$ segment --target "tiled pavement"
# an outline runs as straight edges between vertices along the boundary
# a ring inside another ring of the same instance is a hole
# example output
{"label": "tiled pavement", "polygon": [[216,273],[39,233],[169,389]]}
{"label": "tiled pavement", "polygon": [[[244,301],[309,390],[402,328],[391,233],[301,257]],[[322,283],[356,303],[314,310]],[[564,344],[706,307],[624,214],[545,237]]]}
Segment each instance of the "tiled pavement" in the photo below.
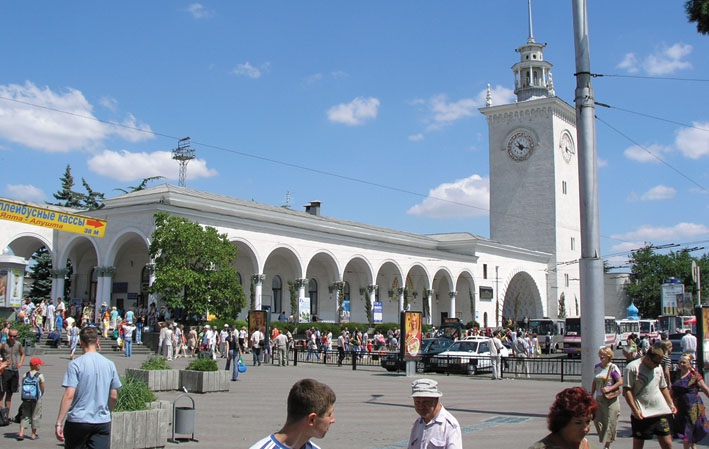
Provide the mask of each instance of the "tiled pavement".
{"label": "tiled pavement", "polygon": [[[198,442],[180,443],[179,447],[229,448],[244,449],[265,435],[278,429],[285,419],[286,411],[285,400],[290,387],[297,379],[311,377],[330,385],[337,394],[334,423],[326,437],[318,442],[325,449],[384,449],[405,447],[412,422],[416,417],[409,394],[411,381],[423,375],[412,377],[388,372],[378,367],[359,366],[356,371],[350,366],[337,367],[333,365],[311,364],[283,367],[273,365],[253,366],[247,354],[248,371],[240,376],[240,381],[231,383],[230,392],[190,395],[195,399],[196,417],[195,431]],[[457,418],[462,426],[464,446],[469,448],[524,449],[546,434],[546,414],[557,391],[578,383],[530,379],[494,381],[483,375],[474,376],[426,374],[439,381],[443,403]],[[3,448],[20,447],[29,449],[61,447],[52,434],[62,392],[61,379],[68,361],[67,353],[53,351],[41,356],[47,364],[42,368],[47,380],[46,394],[43,398],[43,417],[39,440],[17,442],[14,438],[18,425],[0,428],[0,436]],[[631,449],[632,441],[629,437],[629,419],[627,406],[623,404],[618,440],[613,444],[613,449]],[[143,355],[126,358],[119,353],[110,351],[105,354],[115,362],[121,375],[126,367],[138,367],[147,356]],[[181,392],[158,393],[160,399],[173,401]],[[179,359],[171,363],[176,368],[183,368],[189,360]],[[595,447],[599,447],[593,429],[588,437]],[[16,394],[11,413],[15,413],[20,400]],[[184,398],[176,405],[189,406],[189,402]],[[659,447],[655,441],[646,444],[646,448]],[[224,367],[225,359],[219,359],[220,367]],[[675,447],[681,447],[681,442],[675,441]],[[167,442],[167,447],[179,445]],[[707,448],[708,437],[703,443]]]}

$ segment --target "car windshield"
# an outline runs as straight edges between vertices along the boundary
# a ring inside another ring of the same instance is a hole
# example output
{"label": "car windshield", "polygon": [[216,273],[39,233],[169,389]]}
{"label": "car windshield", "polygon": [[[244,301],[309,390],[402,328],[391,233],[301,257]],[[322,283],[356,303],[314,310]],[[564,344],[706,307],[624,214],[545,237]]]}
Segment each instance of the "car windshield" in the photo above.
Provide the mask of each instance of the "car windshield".
{"label": "car windshield", "polygon": [[452,344],[448,350],[452,352],[454,351],[461,352],[477,352],[478,342],[464,341],[459,341]]}
{"label": "car windshield", "polygon": [[430,339],[428,340],[424,340],[424,343],[422,351],[425,352],[431,352],[442,351],[451,346],[452,340],[446,339]]}

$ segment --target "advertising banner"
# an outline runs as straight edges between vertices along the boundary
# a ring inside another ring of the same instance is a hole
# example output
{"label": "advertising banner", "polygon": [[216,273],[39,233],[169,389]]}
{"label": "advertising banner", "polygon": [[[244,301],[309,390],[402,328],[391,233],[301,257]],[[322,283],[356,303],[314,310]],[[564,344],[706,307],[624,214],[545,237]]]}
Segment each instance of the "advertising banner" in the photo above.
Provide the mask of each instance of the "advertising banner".
{"label": "advertising banner", "polygon": [[408,311],[404,313],[404,323],[403,327],[404,335],[404,355],[405,359],[413,359],[417,357],[420,351],[422,336],[422,313]]}
{"label": "advertising banner", "polygon": [[67,213],[57,210],[39,207],[28,204],[18,203],[0,198],[0,219],[33,225],[73,233],[100,238],[104,237],[107,222],[104,220]]}
{"label": "advertising banner", "polygon": [[383,306],[382,302],[376,301],[373,305],[373,322],[376,323],[382,323],[383,321]]}
{"label": "advertising banner", "polygon": [[306,323],[311,321],[311,310],[310,297],[301,297],[298,301],[298,319],[300,323]]}
{"label": "advertising banner", "polygon": [[266,333],[267,315],[267,311],[263,310],[251,310],[248,315],[249,331],[249,336],[256,330],[258,329],[265,333]]}

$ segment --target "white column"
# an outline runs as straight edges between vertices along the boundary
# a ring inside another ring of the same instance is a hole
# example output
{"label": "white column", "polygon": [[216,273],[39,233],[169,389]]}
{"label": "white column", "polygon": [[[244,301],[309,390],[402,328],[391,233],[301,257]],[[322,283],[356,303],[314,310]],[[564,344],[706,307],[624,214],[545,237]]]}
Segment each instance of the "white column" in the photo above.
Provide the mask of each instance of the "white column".
{"label": "white column", "polygon": [[[405,289],[402,287],[398,287],[397,291],[399,298],[399,307],[398,311],[400,312],[404,310],[404,297]],[[398,317],[397,315],[397,319],[398,321]]]}
{"label": "white column", "polygon": [[[300,279],[295,279],[295,283],[298,290],[297,296],[298,304],[300,303],[300,298],[305,298],[306,287],[310,281],[304,277]],[[300,312],[299,310],[291,310],[291,314],[294,318],[298,316]],[[310,307],[311,308],[310,312],[312,313],[312,303]]]}
{"label": "white column", "polygon": [[261,310],[262,304],[262,286],[265,279],[265,274],[254,274],[253,277],[255,292],[254,297],[255,295],[255,310]]}
{"label": "white column", "polygon": [[450,302],[449,313],[449,317],[454,318],[456,317],[456,298],[457,292],[455,291],[451,291],[449,292]]}
{"label": "white column", "polygon": [[63,268],[61,269],[54,269],[49,271],[52,277],[52,287],[51,296],[54,301],[59,297],[63,298],[64,294],[65,282],[65,277],[68,269]]}
{"label": "white column", "polygon": [[434,291],[431,289],[426,289],[425,292],[425,298],[423,298],[424,302],[426,300],[428,313],[426,317],[425,317],[427,326],[428,325],[432,325],[432,298]]}

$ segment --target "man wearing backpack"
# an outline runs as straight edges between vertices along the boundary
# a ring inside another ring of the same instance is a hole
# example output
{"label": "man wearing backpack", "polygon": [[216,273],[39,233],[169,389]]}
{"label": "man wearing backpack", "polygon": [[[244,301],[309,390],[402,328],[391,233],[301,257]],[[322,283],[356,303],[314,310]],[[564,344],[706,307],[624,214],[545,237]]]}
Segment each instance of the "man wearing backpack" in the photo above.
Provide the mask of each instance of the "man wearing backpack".
{"label": "man wearing backpack", "polygon": [[20,410],[21,417],[20,428],[17,437],[18,442],[24,440],[24,432],[27,427],[31,428],[31,435],[28,439],[33,440],[37,439],[37,431],[39,427],[39,423],[42,413],[42,403],[41,398],[45,391],[45,379],[39,368],[45,363],[40,358],[35,357],[30,360],[30,371],[27,372],[23,380],[21,393],[22,403]]}

